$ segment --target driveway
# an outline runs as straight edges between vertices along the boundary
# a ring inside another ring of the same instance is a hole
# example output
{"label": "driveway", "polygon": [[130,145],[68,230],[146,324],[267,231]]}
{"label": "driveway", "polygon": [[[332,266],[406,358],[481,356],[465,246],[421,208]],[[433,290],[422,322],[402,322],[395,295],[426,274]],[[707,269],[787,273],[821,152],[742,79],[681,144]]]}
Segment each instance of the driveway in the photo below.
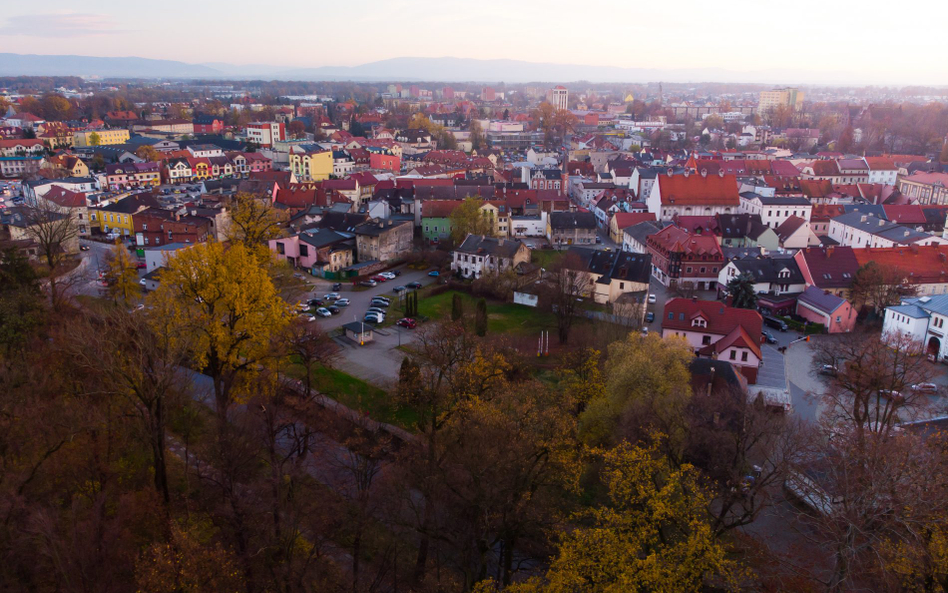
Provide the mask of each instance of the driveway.
{"label": "driveway", "polygon": [[[316,323],[326,331],[336,329],[347,323],[354,321],[361,321],[374,296],[381,295],[392,299],[391,314],[396,315],[395,309],[398,305],[400,297],[391,291],[395,286],[403,286],[412,281],[417,281],[424,285],[431,284],[438,279],[427,276],[428,270],[412,270],[404,266],[395,268],[403,272],[396,279],[381,283],[374,287],[359,290],[355,290],[351,282],[343,282],[340,296],[350,299],[350,304],[342,309],[341,313],[328,318],[317,318]],[[312,292],[307,298],[320,298],[331,290],[333,282],[320,279],[315,282],[315,287]]]}

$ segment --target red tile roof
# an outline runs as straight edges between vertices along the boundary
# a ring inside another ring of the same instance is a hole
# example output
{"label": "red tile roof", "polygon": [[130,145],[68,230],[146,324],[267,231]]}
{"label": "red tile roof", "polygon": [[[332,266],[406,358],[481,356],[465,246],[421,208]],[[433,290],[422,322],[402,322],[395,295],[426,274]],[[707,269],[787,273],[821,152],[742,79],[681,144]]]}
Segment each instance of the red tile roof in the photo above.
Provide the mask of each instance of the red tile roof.
{"label": "red tile roof", "polygon": [[921,206],[906,204],[904,205],[883,205],[883,209],[889,221],[907,225],[926,224],[927,220]]}
{"label": "red tile roof", "polygon": [[42,197],[47,200],[53,202],[62,207],[70,208],[79,207],[87,206],[86,194],[82,192],[74,192],[59,186],[54,186]]}
{"label": "red tile roof", "polygon": [[673,205],[693,205],[738,206],[740,201],[736,177],[732,175],[706,175],[695,174],[691,175],[659,175],[658,180],[661,199],[662,204]]}
{"label": "red tile roof", "polygon": [[833,188],[832,183],[828,180],[812,180],[800,179],[800,187],[802,192],[806,197],[813,198],[823,198],[833,193]]}
{"label": "red tile roof", "polygon": [[680,252],[688,256],[704,256],[711,257],[710,261],[723,260],[723,254],[717,241],[713,235],[695,235],[673,225],[667,227],[647,238],[649,247],[657,247],[669,252]]}
{"label": "red tile roof", "polygon": [[[744,345],[754,350],[756,355],[760,357],[759,345],[762,328],[762,316],[754,310],[729,307],[718,301],[713,301],[679,298],[675,298],[666,302],[662,322],[662,330],[697,331],[719,335],[728,339],[730,345]],[[692,324],[696,318],[702,318],[708,323],[706,327],[696,328]],[[733,333],[740,328],[743,332]]]}
{"label": "red tile roof", "polygon": [[616,212],[613,217],[619,230],[625,229],[645,221],[655,221],[656,219],[655,214],[648,212]]}
{"label": "red tile roof", "polygon": [[809,167],[812,169],[814,175],[821,176],[837,176],[840,174],[837,162],[833,160],[819,160],[811,163]]}
{"label": "red tile roof", "polygon": [[792,162],[779,160],[771,162],[771,170],[774,176],[792,177],[800,176],[800,171]]}
{"label": "red tile roof", "polygon": [[940,284],[948,282],[948,245],[940,245],[918,246],[911,246],[887,248],[862,248],[853,250],[855,258],[860,266],[873,261],[878,265],[896,268],[903,271],[912,284]]}
{"label": "red tile roof", "polygon": [[428,200],[422,203],[422,217],[441,218],[448,218],[452,212],[463,203],[463,200]]}

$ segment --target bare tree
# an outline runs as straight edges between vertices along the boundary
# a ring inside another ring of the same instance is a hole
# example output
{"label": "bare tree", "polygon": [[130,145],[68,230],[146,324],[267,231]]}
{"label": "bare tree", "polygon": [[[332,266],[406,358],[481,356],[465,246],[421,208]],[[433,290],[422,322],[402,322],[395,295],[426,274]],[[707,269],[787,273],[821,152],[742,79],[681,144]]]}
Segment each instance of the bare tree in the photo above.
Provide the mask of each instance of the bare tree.
{"label": "bare tree", "polygon": [[66,263],[78,249],[78,228],[74,214],[70,209],[62,207],[48,200],[38,199],[35,203],[24,210],[25,234],[38,244],[40,255],[47,269],[51,301],[55,307],[59,302],[61,295],[57,288],[57,281],[66,271]]}
{"label": "bare tree", "polygon": [[310,323],[304,319],[299,318],[288,325],[283,337],[283,345],[287,352],[304,371],[303,382],[307,401],[312,397],[312,388],[313,374],[318,366],[331,366],[333,362],[338,356],[340,348],[333,342],[329,335],[314,324]]}
{"label": "bare tree", "polygon": [[590,296],[593,285],[585,264],[579,255],[568,252],[555,263],[545,276],[545,289],[542,293],[556,316],[559,342],[565,344],[568,340],[571,328],[582,298]]}

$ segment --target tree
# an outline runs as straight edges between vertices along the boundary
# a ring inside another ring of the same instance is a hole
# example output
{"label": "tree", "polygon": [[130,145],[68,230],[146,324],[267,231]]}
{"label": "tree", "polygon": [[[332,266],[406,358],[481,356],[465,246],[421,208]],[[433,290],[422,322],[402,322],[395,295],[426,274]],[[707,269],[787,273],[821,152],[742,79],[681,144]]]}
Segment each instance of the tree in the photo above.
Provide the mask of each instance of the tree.
{"label": "tree", "polygon": [[555,140],[562,140],[563,136],[574,129],[577,122],[576,118],[567,110],[562,110],[556,109],[553,105],[548,102],[544,101],[535,109],[532,115],[537,128],[544,132],[545,144],[552,145]]}
{"label": "tree", "polygon": [[331,366],[340,351],[338,347],[327,334],[303,318],[298,318],[286,326],[284,342],[288,354],[294,358],[296,363],[303,368],[304,374],[303,379],[306,398],[309,399],[312,395],[312,380],[314,371],[318,368]]}
{"label": "tree", "polygon": [[65,273],[66,264],[75,250],[78,236],[78,228],[75,217],[71,209],[60,206],[50,200],[37,200],[34,205],[27,208],[24,214],[26,225],[25,234],[37,243],[39,254],[45,266],[45,274],[48,281],[51,301],[54,306],[58,306],[62,295],[58,284],[59,280]]}
{"label": "tree", "polygon": [[[287,130],[293,138],[304,138],[306,130],[305,124],[299,120],[294,120],[287,126]],[[360,135],[352,132],[352,128],[350,124],[350,132],[354,135]]]}
{"label": "tree", "polygon": [[593,399],[601,398],[604,392],[605,386],[601,368],[601,352],[595,349],[586,347],[566,354],[563,363],[557,370],[557,376],[561,387],[571,395],[576,404],[575,411],[577,415],[582,413]]}
{"label": "tree", "polygon": [[480,298],[477,303],[475,317],[475,333],[481,337],[485,336],[487,332],[487,324],[488,320],[486,299]]}
{"label": "tree", "polygon": [[586,270],[585,264],[577,254],[567,253],[553,264],[544,279],[545,288],[542,294],[548,301],[548,305],[552,309],[557,320],[558,340],[562,345],[567,342],[578,307],[578,299],[588,295],[592,287],[591,277]]}
{"label": "tree", "polygon": [[478,198],[468,197],[458,206],[454,208],[449,217],[451,228],[451,237],[455,244],[461,244],[468,235],[494,236],[494,220],[489,216],[488,211],[482,209],[484,202]]}
{"label": "tree", "polygon": [[942,163],[948,163],[948,141],[943,146],[940,154],[939,161]]}
{"label": "tree", "polygon": [[0,253],[0,344],[3,354],[0,360],[8,359],[25,344],[26,340],[34,335],[44,319],[44,312],[38,275],[25,256],[16,248],[9,248]]}
{"label": "tree", "polygon": [[107,292],[112,299],[117,302],[129,303],[132,298],[141,294],[137,269],[131,258],[127,249],[121,242],[115,242],[106,264],[107,268],[105,278],[107,285]]}
{"label": "tree", "polygon": [[452,302],[451,321],[459,321],[463,316],[463,301],[462,297],[460,293],[455,292],[452,296]]}
{"label": "tree", "polygon": [[737,276],[728,282],[727,287],[728,296],[731,298],[731,306],[744,309],[756,309],[758,297],[754,287],[754,279],[751,275],[742,273]]}
{"label": "tree", "polygon": [[138,157],[150,162],[159,161],[161,158],[161,153],[152,146],[145,144],[136,149],[135,154]]}
{"label": "tree", "polygon": [[195,529],[188,530],[172,524],[168,541],[153,543],[145,549],[135,566],[135,580],[141,593],[230,593],[246,588],[234,554],[217,542],[201,542]]}
{"label": "tree", "polygon": [[851,125],[843,129],[835,145],[835,150],[843,153],[847,153],[851,151],[854,145],[854,131]]}
{"label": "tree", "polygon": [[632,442],[642,442],[652,432],[662,432],[670,458],[680,462],[687,432],[684,413],[691,396],[690,373],[688,368],[694,356],[686,341],[679,338],[662,338],[655,334],[644,336],[637,333],[629,333],[625,340],[610,345],[605,371],[605,391],[601,397],[593,397],[580,418],[580,433],[585,442],[599,444],[621,441],[624,437]]}
{"label": "tree", "polygon": [[485,140],[484,132],[480,124],[477,120],[472,120],[469,126],[470,138],[472,146],[472,150],[479,150],[484,146]]}
{"label": "tree", "polygon": [[89,145],[94,147],[99,146],[101,142],[101,138],[99,134],[93,131],[88,137],[88,141]]}
{"label": "tree", "polygon": [[193,356],[194,364],[212,379],[213,396],[220,423],[224,425],[231,405],[248,394],[252,378],[257,375],[262,367],[272,364],[271,342],[292,318],[292,311],[279,296],[267,272],[244,245],[236,244],[227,248],[220,242],[194,245],[171,258],[162,273],[160,287],[148,296],[148,301],[152,308],[149,317],[155,333],[168,336],[171,345],[188,344]]}
{"label": "tree", "polygon": [[275,208],[269,199],[256,196],[246,193],[236,193],[229,203],[230,217],[230,224],[225,233],[226,239],[234,243],[239,243],[252,250],[259,251],[268,251],[267,241],[278,238],[283,234],[283,226],[287,219],[286,213]]}
{"label": "tree", "polygon": [[709,497],[696,471],[691,466],[673,467],[659,451],[660,435],[645,447],[623,444],[614,449],[595,453],[604,465],[602,480],[608,490],[607,503],[580,515],[586,521],[563,537],[558,552],[545,576],[507,589],[516,593],[565,593],[575,591],[603,592],[616,591],[697,591],[712,580],[728,588],[736,587],[738,570],[722,545],[714,537],[705,515]]}
{"label": "tree", "polygon": [[871,261],[860,267],[854,275],[851,296],[851,300],[858,309],[867,308],[873,313],[881,312],[887,307],[898,304],[903,297],[912,296],[917,292],[917,287],[908,282],[908,274],[896,267]]}

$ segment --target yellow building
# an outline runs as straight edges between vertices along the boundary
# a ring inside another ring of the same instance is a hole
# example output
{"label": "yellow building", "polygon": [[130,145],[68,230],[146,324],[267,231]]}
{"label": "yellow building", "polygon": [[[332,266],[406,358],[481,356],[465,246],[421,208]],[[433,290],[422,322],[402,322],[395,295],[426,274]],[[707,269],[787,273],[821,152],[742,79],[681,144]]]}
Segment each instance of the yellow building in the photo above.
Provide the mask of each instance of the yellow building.
{"label": "yellow building", "polygon": [[210,163],[205,159],[187,159],[191,165],[192,175],[192,180],[202,180],[210,178],[211,172]]}
{"label": "yellow building", "polygon": [[289,158],[289,163],[290,169],[300,181],[320,181],[329,179],[333,172],[333,160],[331,151],[322,151],[320,152],[290,153]]}
{"label": "yellow building", "polygon": [[782,106],[787,107],[795,111],[800,111],[802,108],[804,93],[795,88],[784,88],[768,91],[764,91],[760,93],[758,109],[758,114],[764,115]]}
{"label": "yellow building", "polygon": [[128,129],[105,129],[101,130],[96,130],[76,131],[73,135],[73,142],[75,147],[86,147],[90,146],[122,144],[128,142],[130,135]]}
{"label": "yellow building", "polygon": [[158,202],[148,193],[140,193],[128,196],[101,208],[88,208],[90,222],[93,227],[97,226],[104,233],[115,233],[127,237],[135,235],[134,215],[151,207],[158,207]]}
{"label": "yellow building", "polygon": [[494,201],[492,202],[486,202],[479,208],[484,216],[492,220],[493,224],[493,231],[495,236],[500,237],[507,237],[509,234],[509,215],[505,201]]}

